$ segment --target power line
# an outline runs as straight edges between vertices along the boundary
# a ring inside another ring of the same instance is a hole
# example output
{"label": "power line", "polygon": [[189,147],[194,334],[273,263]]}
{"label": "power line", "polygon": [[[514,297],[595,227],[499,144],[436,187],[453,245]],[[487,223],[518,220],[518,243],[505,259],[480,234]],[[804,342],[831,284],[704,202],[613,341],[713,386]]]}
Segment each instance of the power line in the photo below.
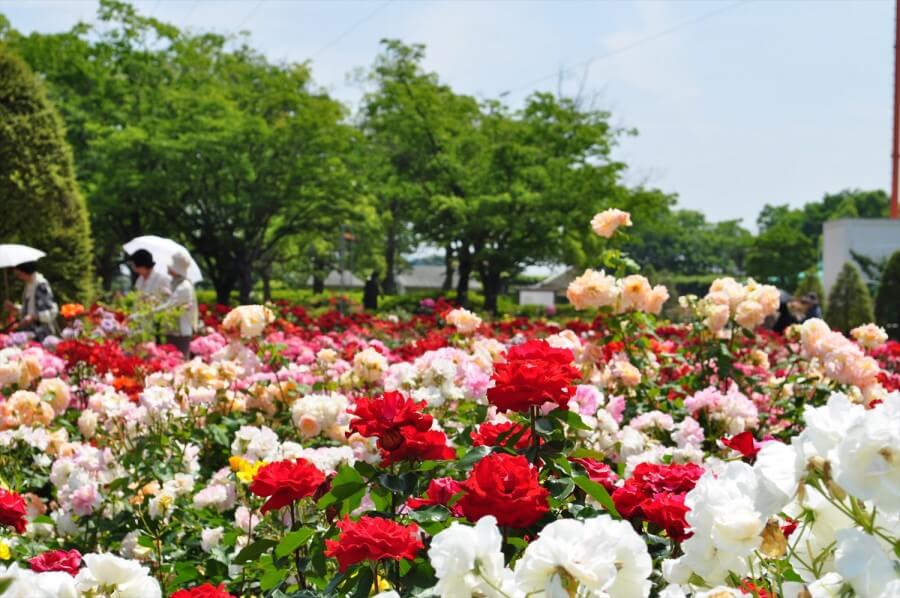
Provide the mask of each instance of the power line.
{"label": "power line", "polygon": [[387,0],[381,4],[361,19],[356,22],[343,32],[328,42],[318,50],[312,54],[311,58],[314,59],[324,52],[332,47],[344,39],[364,23],[385,8],[385,7],[393,2],[393,0]]}
{"label": "power line", "polygon": [[243,27],[251,18],[255,13],[262,5],[266,0],[258,0],[256,3],[244,17],[240,22],[236,28],[237,31],[240,31]]}
{"label": "power line", "polygon": [[196,8],[200,1],[201,0],[194,0],[190,6],[184,17],[185,23],[188,20]]}
{"label": "power line", "polygon": [[512,88],[499,95],[504,96],[533,87],[540,83],[573,71],[577,69],[586,67],[595,62],[617,55],[640,45],[653,41],[724,13],[754,0],[737,0],[739,1],[712,10],[640,39],[615,49],[605,54],[595,57],[572,66],[541,77],[526,84]]}

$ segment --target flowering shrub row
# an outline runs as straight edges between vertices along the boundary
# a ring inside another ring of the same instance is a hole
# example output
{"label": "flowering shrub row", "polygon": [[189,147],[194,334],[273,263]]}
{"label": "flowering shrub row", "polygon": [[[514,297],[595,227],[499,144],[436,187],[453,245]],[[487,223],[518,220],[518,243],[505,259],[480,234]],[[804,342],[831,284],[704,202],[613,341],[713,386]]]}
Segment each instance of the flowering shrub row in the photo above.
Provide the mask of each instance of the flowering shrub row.
{"label": "flowering shrub row", "polygon": [[[659,291],[629,270],[628,261],[612,252],[603,259],[612,274],[588,273],[569,290],[594,319],[568,322],[513,320],[486,322],[469,312],[440,304],[408,319],[330,312],[314,316],[295,306],[203,310],[208,332],[192,342],[193,359],[128,335],[135,322],[103,308],[70,309],[65,339],[40,348],[6,336],[0,356],[0,590],[4,596],[413,596],[558,597],[899,596],[900,514],[900,344],[887,342],[876,327],[861,327],[847,337],[815,319],[775,336],[757,327],[778,309],[778,291],[753,281],[716,280],[706,297],[683,299],[689,324],[674,325],[654,320]],[[594,220],[599,233],[612,235],[625,218],[614,213]]]}

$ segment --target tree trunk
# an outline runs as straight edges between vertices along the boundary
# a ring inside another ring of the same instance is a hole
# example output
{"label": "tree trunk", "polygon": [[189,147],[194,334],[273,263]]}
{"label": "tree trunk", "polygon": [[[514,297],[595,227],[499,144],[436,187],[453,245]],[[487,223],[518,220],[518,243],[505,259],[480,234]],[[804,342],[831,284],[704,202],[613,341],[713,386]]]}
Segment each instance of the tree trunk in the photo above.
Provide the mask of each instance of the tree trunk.
{"label": "tree trunk", "polygon": [[397,247],[397,233],[396,228],[398,205],[397,200],[391,200],[389,207],[389,212],[391,215],[391,221],[388,227],[385,248],[385,261],[386,269],[381,288],[384,293],[389,295],[396,294],[397,290],[396,285],[395,270]]}
{"label": "tree trunk", "polygon": [[231,292],[233,289],[233,279],[214,278],[213,281],[216,293],[216,303],[224,305],[229,305]]}
{"label": "tree trunk", "polygon": [[314,294],[320,294],[324,293],[325,289],[325,282],[324,278],[318,275],[313,275],[313,280],[312,289]]}
{"label": "tree trunk", "polygon": [[456,292],[456,299],[460,306],[467,307],[469,302],[468,296],[470,275],[473,267],[472,258],[468,244],[464,243],[459,250],[459,277]]}
{"label": "tree trunk", "polygon": [[452,246],[449,242],[445,247],[445,254],[444,258],[445,262],[445,275],[441,290],[445,293],[449,292],[452,288],[453,284],[453,276],[454,272],[453,261],[453,250]]}
{"label": "tree trunk", "polygon": [[244,305],[251,303],[251,296],[253,285],[253,280],[250,261],[243,261],[240,268],[239,283],[239,302]]}
{"label": "tree trunk", "polygon": [[500,275],[489,270],[483,273],[482,279],[484,298],[484,310],[496,315],[498,314],[498,298],[502,288],[502,281]]}
{"label": "tree trunk", "polygon": [[267,264],[263,269],[261,275],[262,280],[263,284],[263,298],[264,302],[270,302],[272,297],[271,290],[271,264]]}

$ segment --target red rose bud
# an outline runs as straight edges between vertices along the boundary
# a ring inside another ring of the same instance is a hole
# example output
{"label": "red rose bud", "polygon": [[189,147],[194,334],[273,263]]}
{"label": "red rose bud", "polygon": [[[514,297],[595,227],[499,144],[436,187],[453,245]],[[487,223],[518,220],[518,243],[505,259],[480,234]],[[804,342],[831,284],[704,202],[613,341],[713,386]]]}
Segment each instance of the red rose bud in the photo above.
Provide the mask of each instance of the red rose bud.
{"label": "red rose bud", "polygon": [[722,438],[721,441],[723,445],[740,453],[747,461],[752,463],[755,459],[762,445],[757,443],[750,432],[743,432],[729,438]]}

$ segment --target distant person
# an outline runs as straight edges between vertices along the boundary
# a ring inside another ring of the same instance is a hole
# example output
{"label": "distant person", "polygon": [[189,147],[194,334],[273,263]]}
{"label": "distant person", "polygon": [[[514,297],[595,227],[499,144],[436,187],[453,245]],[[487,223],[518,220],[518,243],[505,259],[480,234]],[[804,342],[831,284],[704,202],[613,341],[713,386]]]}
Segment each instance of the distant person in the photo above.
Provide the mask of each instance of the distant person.
{"label": "distant person", "polygon": [[171,277],[165,272],[157,268],[152,254],[144,249],[139,249],[128,257],[127,263],[131,269],[137,276],[134,286],[139,295],[146,297],[152,297],[158,300],[163,300],[171,294]]}
{"label": "distant person", "polygon": [[784,290],[780,290],[780,303],[776,319],[772,327],[773,331],[783,334],[784,330],[793,324],[799,322],[791,310],[791,305],[793,301],[792,296]]}
{"label": "distant person", "polygon": [[363,305],[365,310],[377,310],[378,306],[378,296],[380,291],[377,273],[373,271],[364,286],[363,295]]}
{"label": "distant person", "polygon": [[32,261],[16,265],[13,270],[15,276],[24,283],[24,287],[21,306],[15,306],[7,300],[6,305],[8,310],[18,313],[19,320],[15,328],[20,331],[32,333],[36,341],[41,342],[47,337],[57,333],[56,321],[59,313],[58,305],[55,301],[51,287],[46,279],[37,269],[37,263]]}
{"label": "distant person", "polygon": [[811,292],[801,298],[800,301],[804,311],[803,320],[804,321],[814,318],[822,318],[822,313],[817,293]]}
{"label": "distant person", "polygon": [[166,341],[180,350],[186,358],[190,352],[189,346],[198,325],[198,306],[194,288],[187,275],[191,262],[187,254],[180,252],[172,256],[168,269],[168,273],[171,278],[171,294],[155,311],[178,310],[179,314],[177,325],[167,334]]}

